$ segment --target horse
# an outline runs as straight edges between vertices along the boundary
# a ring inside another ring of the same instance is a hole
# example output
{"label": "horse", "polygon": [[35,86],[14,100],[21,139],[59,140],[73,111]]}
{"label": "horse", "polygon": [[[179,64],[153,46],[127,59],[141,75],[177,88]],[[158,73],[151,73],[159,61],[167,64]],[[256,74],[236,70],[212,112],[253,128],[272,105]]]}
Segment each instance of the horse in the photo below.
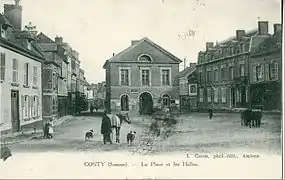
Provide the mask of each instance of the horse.
{"label": "horse", "polygon": [[260,127],[261,124],[262,112],[261,110],[253,109],[252,110],[248,109],[244,111],[241,114],[241,125],[244,126],[242,125],[249,126],[251,129],[252,125],[254,127]]}
{"label": "horse", "polygon": [[125,121],[129,124],[131,123],[131,122],[129,118],[128,114],[122,115],[124,114],[115,114],[110,117],[109,115],[109,117],[111,120],[112,133],[113,132],[115,131],[116,135],[116,142],[119,143],[120,143],[120,138],[119,140],[120,134],[120,132],[121,126],[124,120]]}

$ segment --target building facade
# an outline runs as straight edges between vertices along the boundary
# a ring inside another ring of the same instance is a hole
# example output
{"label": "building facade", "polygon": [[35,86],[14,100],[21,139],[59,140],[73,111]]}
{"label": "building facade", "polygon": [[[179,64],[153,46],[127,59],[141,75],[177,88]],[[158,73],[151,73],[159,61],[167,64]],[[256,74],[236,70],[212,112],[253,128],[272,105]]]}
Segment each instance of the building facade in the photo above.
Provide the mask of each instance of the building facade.
{"label": "building facade", "polygon": [[154,108],[164,106],[168,106],[172,103],[179,103],[179,84],[177,76],[179,72],[179,65],[182,61],[147,38],[144,38],[138,41],[132,41],[131,46],[108,60],[104,63],[104,68],[106,71],[106,110],[109,112],[115,111],[126,112],[137,114],[151,114]]}
{"label": "building facade", "polygon": [[[42,62],[44,58],[35,42],[34,36],[28,30],[21,31],[22,27],[21,26],[22,19],[21,18],[21,6],[17,3],[14,5],[4,5],[4,14],[0,14],[0,30],[1,28],[0,37],[0,92],[1,96],[0,101],[0,130],[12,129],[14,133],[21,131],[23,125],[42,120],[42,80],[41,78]],[[17,19],[17,21],[9,21],[9,20]]]}
{"label": "building facade", "polygon": [[265,110],[274,110],[281,111],[282,105],[282,59],[282,29],[281,24],[274,24],[274,31],[273,35],[269,37],[262,43],[253,51],[252,51],[249,63],[250,71],[250,98],[251,106],[256,107],[258,106]]}
{"label": "building facade", "polygon": [[206,43],[206,50],[199,52],[197,69],[198,75],[198,110],[203,111],[212,108],[218,110],[232,110],[238,108],[244,108],[248,107],[249,97],[249,55],[251,51],[259,46],[264,40],[270,36],[268,32],[268,21],[258,21],[258,29],[246,33],[245,30],[237,30],[235,37],[230,38],[224,42],[218,43],[214,46],[213,42]]}
{"label": "building facade", "polygon": [[197,78],[196,63],[190,63],[190,66],[186,68],[182,71],[179,74],[180,95],[180,108],[181,112],[190,112],[197,111]]}

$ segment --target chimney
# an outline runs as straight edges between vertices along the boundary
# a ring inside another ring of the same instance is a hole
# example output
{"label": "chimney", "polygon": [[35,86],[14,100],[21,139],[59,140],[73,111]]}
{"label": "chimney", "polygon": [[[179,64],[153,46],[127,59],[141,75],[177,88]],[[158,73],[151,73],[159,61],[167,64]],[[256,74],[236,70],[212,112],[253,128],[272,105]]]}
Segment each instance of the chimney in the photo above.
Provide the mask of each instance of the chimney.
{"label": "chimney", "polygon": [[211,49],[209,48],[213,48],[214,44],[213,42],[206,42],[206,50]]}
{"label": "chimney", "polygon": [[55,43],[60,44],[64,43],[63,42],[63,38],[61,37],[56,36],[55,39]]}
{"label": "chimney", "polygon": [[17,31],[21,31],[22,29],[22,6],[19,5],[19,1],[21,0],[15,0],[15,4],[4,4],[4,14],[8,20],[14,27]]}
{"label": "chimney", "polygon": [[278,31],[282,31],[282,25],[280,24],[275,24],[273,25],[274,29],[274,33],[275,35]]}
{"label": "chimney", "polygon": [[131,43],[132,46],[138,43],[140,41],[138,40],[132,40]]}
{"label": "chimney", "polygon": [[113,53],[113,58],[115,55],[115,53]]}
{"label": "chimney", "polygon": [[190,63],[190,68],[195,68],[197,63]]}
{"label": "chimney", "polygon": [[259,21],[258,24],[258,31],[259,35],[268,35],[268,21]]}
{"label": "chimney", "polygon": [[244,37],[246,33],[245,34],[245,30],[236,30],[236,38],[238,41],[242,40],[242,37]]}

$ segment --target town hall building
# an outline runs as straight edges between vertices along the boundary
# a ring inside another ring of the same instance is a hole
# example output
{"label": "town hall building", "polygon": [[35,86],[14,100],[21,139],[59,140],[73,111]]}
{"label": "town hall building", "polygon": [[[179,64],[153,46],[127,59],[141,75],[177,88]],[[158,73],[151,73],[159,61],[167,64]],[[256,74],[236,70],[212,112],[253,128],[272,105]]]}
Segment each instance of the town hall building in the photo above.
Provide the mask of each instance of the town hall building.
{"label": "town hall building", "polygon": [[179,65],[182,61],[181,60],[147,38],[130,42],[131,46],[124,50],[106,61],[103,67],[106,71],[106,109],[108,113],[113,112],[126,112],[143,115],[152,113],[154,108],[158,108],[167,107],[173,103],[179,104],[179,81],[178,77],[179,69]]}

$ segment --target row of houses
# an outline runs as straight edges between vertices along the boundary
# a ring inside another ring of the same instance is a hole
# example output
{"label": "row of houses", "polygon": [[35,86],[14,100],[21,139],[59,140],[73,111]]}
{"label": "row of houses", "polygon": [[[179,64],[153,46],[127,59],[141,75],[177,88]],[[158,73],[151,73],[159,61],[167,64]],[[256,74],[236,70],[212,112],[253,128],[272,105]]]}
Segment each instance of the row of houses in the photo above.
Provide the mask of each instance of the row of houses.
{"label": "row of houses", "polygon": [[0,130],[13,129],[14,133],[20,131],[22,126],[36,121],[49,120],[53,118],[70,114],[74,114],[81,111],[84,98],[84,86],[88,85],[84,77],[84,70],[80,68],[79,54],[63,41],[62,37],[57,37],[53,40],[43,33],[37,33],[36,28],[30,23],[22,29],[22,8],[19,4],[19,0],[14,4],[4,4],[4,13],[0,15],[0,25],[1,33],[0,42],[1,64],[0,73],[1,113]]}
{"label": "row of houses", "polygon": [[92,83],[90,85],[86,86],[86,89],[87,93],[86,98],[88,102],[88,108],[86,109],[90,110],[92,106],[93,107],[95,108],[101,109],[105,108],[105,96],[106,94],[105,81],[103,81],[96,84]]}
{"label": "row of houses", "polygon": [[219,43],[207,42],[205,51],[199,51],[197,63],[190,63],[190,66],[179,72],[179,64],[183,61],[178,58],[155,43],[146,37],[139,40],[132,40],[129,47],[117,54],[113,53],[113,56],[106,61],[103,67],[106,73],[106,110],[109,112],[117,111],[137,114],[151,114],[155,108],[169,107],[171,103],[179,106],[181,111],[187,112],[192,111],[204,111],[210,109],[231,111],[237,108],[255,107],[259,106],[266,110],[281,110],[281,75],[282,71],[281,66],[281,38],[282,34],[281,29],[281,24],[274,24],[274,34],[268,34],[268,21],[259,21],[257,30],[252,30],[248,32],[244,30],[237,30],[235,36]]}

